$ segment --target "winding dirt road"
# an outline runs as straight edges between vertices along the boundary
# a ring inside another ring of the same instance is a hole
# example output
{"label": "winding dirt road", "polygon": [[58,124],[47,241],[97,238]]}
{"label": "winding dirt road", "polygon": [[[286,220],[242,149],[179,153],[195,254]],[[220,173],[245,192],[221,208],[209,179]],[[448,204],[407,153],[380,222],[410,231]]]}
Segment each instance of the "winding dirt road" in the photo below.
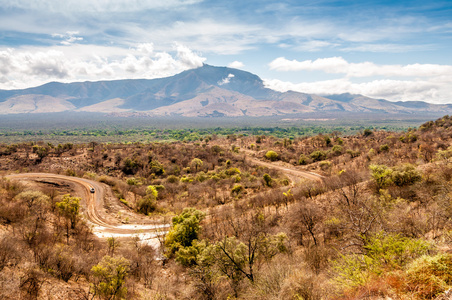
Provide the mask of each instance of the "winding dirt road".
{"label": "winding dirt road", "polygon": [[[141,241],[158,247],[159,243],[157,237],[160,235],[165,234],[170,226],[170,224],[164,222],[149,224],[149,219],[129,224],[122,224],[109,213],[105,209],[105,201],[107,194],[105,188],[109,189],[109,187],[93,180],[50,173],[24,173],[7,175],[6,177],[13,180],[49,183],[69,184],[77,197],[81,197],[82,201],[82,211],[87,221],[93,225],[93,233],[100,238],[111,237],[138,237]],[[296,179],[307,179],[315,181],[321,181],[325,178],[320,175],[306,171],[298,170],[280,163],[273,163],[262,161],[248,154],[245,158],[255,164],[278,170],[287,175],[292,180],[292,185],[296,185]],[[94,187],[95,193],[89,192]]]}
{"label": "winding dirt road", "polygon": [[[24,173],[20,174],[13,174],[5,176],[14,180],[26,181],[66,183],[79,188],[74,188],[75,196],[81,197],[83,211],[86,218],[93,226],[93,232],[99,237],[139,237],[141,241],[152,244],[159,243],[156,239],[158,234],[163,234],[171,224],[147,224],[143,223],[121,224],[105,212],[104,206],[106,194],[104,186],[101,183],[88,179],[48,173]],[[93,193],[90,192],[92,187],[96,191]]]}

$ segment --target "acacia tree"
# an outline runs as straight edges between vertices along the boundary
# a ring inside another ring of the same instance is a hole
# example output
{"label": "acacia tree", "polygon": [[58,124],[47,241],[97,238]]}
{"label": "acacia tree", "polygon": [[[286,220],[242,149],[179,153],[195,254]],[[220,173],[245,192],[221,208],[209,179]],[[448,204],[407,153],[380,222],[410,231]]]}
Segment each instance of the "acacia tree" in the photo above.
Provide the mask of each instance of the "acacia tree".
{"label": "acacia tree", "polygon": [[156,209],[157,205],[156,201],[158,196],[158,192],[155,186],[149,185],[146,190],[146,195],[140,199],[137,203],[137,210],[142,213],[147,214],[151,213],[152,212]]}
{"label": "acacia tree", "polygon": [[123,299],[127,292],[127,288],[124,286],[125,280],[130,268],[130,262],[123,257],[111,257],[107,255],[103,257],[101,261],[97,265],[93,266],[91,270],[93,277],[91,287],[94,296],[97,295],[103,299]]}
{"label": "acacia tree", "polygon": [[251,282],[256,281],[256,273],[264,262],[269,262],[276,254],[287,251],[285,242],[288,237],[283,233],[273,235],[268,232],[264,214],[256,213],[249,214],[225,214],[217,224],[211,224],[210,233],[213,239],[217,241],[209,245],[199,252],[197,261],[197,265],[205,269],[203,274],[210,276],[213,272],[217,278],[224,276],[228,277],[228,282],[237,297],[241,280],[247,279]]}
{"label": "acacia tree", "polygon": [[69,194],[67,194],[62,197],[61,201],[56,203],[56,206],[60,213],[69,220],[71,229],[74,229],[78,220],[79,216],[80,204],[81,197],[74,197]]}
{"label": "acacia tree", "polygon": [[195,167],[195,172],[197,172],[199,167],[202,167],[203,166],[203,162],[202,160],[198,158],[194,158],[191,162],[191,165]]}
{"label": "acacia tree", "polygon": [[179,249],[192,246],[193,241],[198,239],[199,232],[201,228],[200,223],[205,217],[205,213],[202,212],[193,208],[185,208],[181,214],[173,218],[172,223],[172,228],[166,236],[165,241],[165,245],[169,251],[168,256],[173,256]]}
{"label": "acacia tree", "polygon": [[59,212],[66,220],[66,226],[67,244],[69,242],[70,229],[75,229],[76,224],[79,218],[80,200],[82,199],[78,197],[73,197],[69,194],[67,194],[62,197],[61,201],[56,203],[55,205]]}

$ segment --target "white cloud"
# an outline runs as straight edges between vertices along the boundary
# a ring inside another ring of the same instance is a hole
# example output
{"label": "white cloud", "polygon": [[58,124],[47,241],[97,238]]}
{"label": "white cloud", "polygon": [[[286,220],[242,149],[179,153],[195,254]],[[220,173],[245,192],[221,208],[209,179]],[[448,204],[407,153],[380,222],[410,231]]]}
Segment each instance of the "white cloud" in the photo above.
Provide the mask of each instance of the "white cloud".
{"label": "white cloud", "polygon": [[238,61],[234,61],[228,64],[229,69],[230,68],[234,68],[239,69],[244,67],[245,66],[243,62]]}
{"label": "white cloud", "polygon": [[265,85],[269,88],[283,92],[291,90],[306,93],[321,95],[341,94],[342,93],[361,94],[369,97],[386,99],[392,101],[423,101],[431,103],[450,103],[450,96],[452,93],[452,85],[448,82],[437,82],[433,79],[429,80],[394,80],[390,79],[380,80],[374,80],[362,83],[356,83],[347,78],[313,82],[296,83],[286,82],[274,79],[272,80],[264,80]]}
{"label": "white cloud", "polygon": [[80,34],[79,33],[78,31],[68,31],[64,34],[57,34],[59,33],[52,34],[52,37],[63,39],[62,43],[61,41],[60,43],[63,45],[69,45],[73,43],[78,41],[82,41],[83,39],[82,37],[76,36]]}
{"label": "white cloud", "polygon": [[230,83],[230,80],[236,76],[233,74],[228,74],[228,76],[227,77],[222,79],[222,80],[218,82],[218,85],[221,85],[219,86]]}
{"label": "white cloud", "polygon": [[294,60],[288,60],[284,57],[280,57],[269,63],[270,69],[281,71],[321,71],[333,74],[344,74],[349,77],[361,77],[384,76],[411,77],[424,77],[439,76],[443,75],[452,77],[452,66],[448,65],[428,64],[393,65],[378,65],[371,62],[355,63],[350,63],[341,57],[322,58],[313,61],[311,60],[300,61]]}
{"label": "white cloud", "polygon": [[202,2],[202,0],[168,0],[162,1],[144,0],[66,0],[64,1],[56,0],[36,1],[22,0],[0,0],[0,5],[5,8],[12,8],[28,10],[48,11],[57,13],[72,12],[123,12],[140,11],[148,9],[163,9],[176,8],[182,6],[194,4]]}
{"label": "white cloud", "polygon": [[380,43],[382,44],[369,44],[363,43],[365,44],[352,45],[343,47],[338,50],[345,52],[366,52],[377,53],[381,52],[386,53],[405,53],[415,51],[427,51],[431,50],[435,48],[435,46],[431,44],[414,45],[406,44],[408,45]]}
{"label": "white cloud", "polygon": [[205,59],[192,52],[189,48],[183,45],[176,43],[175,45],[177,52],[177,57],[179,58],[179,62],[185,66],[188,69],[200,67],[202,66]]}
{"label": "white cloud", "polygon": [[337,44],[326,41],[318,40],[312,40],[300,44],[300,45],[294,47],[295,50],[306,52],[314,52],[322,50],[325,48],[334,47],[339,45]]}
{"label": "white cloud", "polygon": [[166,52],[154,52],[152,44],[142,44],[130,49],[75,44],[67,46],[57,46],[50,49],[33,47],[25,49],[0,49],[0,89],[16,89],[39,85],[51,81],[59,81],[66,82],[86,80],[96,81],[129,78],[156,78],[174,75],[185,70],[202,66],[206,59],[194,53],[188,48],[179,44],[175,45],[176,54],[172,55]]}

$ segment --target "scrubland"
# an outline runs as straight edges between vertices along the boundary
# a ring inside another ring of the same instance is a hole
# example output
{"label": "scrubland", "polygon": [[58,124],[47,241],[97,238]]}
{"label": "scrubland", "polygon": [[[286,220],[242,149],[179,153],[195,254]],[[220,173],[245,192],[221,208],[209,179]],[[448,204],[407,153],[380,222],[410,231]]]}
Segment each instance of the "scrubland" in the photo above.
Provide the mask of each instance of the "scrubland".
{"label": "scrubland", "polygon": [[[5,178],[0,179],[0,299],[150,299],[448,299],[452,286],[452,208],[450,184],[452,179],[452,118],[446,116],[414,128],[398,132],[366,129],[355,135],[344,135],[339,131],[303,137],[281,138],[270,135],[250,135],[204,136],[192,141],[115,144],[97,142],[53,144],[38,141],[0,144],[0,170],[4,176],[11,173],[46,172],[89,178],[103,183],[110,187],[119,205],[132,213],[145,215],[148,219],[171,219],[171,230],[160,237],[160,247],[156,249],[132,239],[109,238],[102,240],[92,235],[92,229],[82,214],[78,194],[66,186],[42,182],[33,186]],[[323,176],[316,180],[296,176],[297,172],[311,172]],[[121,222],[127,223],[129,219],[117,216]]]}

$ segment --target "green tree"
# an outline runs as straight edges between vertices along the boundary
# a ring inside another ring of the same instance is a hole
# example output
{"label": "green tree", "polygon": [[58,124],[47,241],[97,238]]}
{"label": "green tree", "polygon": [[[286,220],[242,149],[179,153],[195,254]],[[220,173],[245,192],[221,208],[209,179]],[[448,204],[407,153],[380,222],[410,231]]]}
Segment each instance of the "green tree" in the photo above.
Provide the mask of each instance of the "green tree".
{"label": "green tree", "polygon": [[377,191],[378,191],[383,188],[384,188],[392,183],[392,169],[384,165],[376,165],[374,164],[369,166],[369,167],[371,171],[371,175],[375,183]]}
{"label": "green tree", "polygon": [[235,237],[225,237],[214,245],[214,250],[210,254],[214,257],[220,271],[232,280],[236,280],[243,276],[253,282],[255,278],[256,266],[261,262],[266,260],[268,261],[277,254],[287,250],[285,244],[287,237],[283,232],[275,235],[271,235],[261,232],[257,233],[249,236],[245,242],[240,241]]}
{"label": "green tree", "polygon": [[103,257],[101,261],[97,265],[93,266],[91,270],[94,282],[91,285],[92,292],[103,299],[123,299],[127,293],[127,288],[124,287],[125,279],[130,268],[130,262],[123,257],[111,257],[107,255]]}
{"label": "green tree", "polygon": [[203,166],[203,162],[202,160],[198,158],[194,158],[191,162],[191,164],[194,168],[195,166],[195,172],[196,172],[199,170],[197,169]]}
{"label": "green tree", "polygon": [[56,203],[56,208],[59,210],[60,214],[67,218],[70,222],[70,228],[73,229],[75,228],[79,215],[80,203],[81,198],[77,197],[73,197],[69,194],[67,194],[62,197],[61,201]]}
{"label": "green tree", "polygon": [[373,134],[372,130],[370,129],[364,129],[363,134],[363,136],[367,137]]}
{"label": "green tree", "polygon": [[50,200],[51,199],[40,191],[24,191],[17,195],[16,198],[17,199],[25,204],[30,211],[35,205],[40,206],[48,204]]}
{"label": "green tree", "polygon": [[205,218],[205,213],[201,211],[197,210],[193,208],[185,208],[181,214],[177,216],[173,217],[172,224],[172,229],[168,233],[165,238],[165,245],[168,249],[168,254],[171,258],[179,249],[192,246],[193,241],[198,239],[200,228],[201,230],[200,222]]}
{"label": "green tree", "polygon": [[151,185],[147,187],[146,191],[146,195],[140,199],[139,200],[137,204],[137,210],[142,213],[144,214],[148,214],[154,211],[157,207],[157,203],[156,201],[158,196],[158,192],[156,187],[152,185]]}

